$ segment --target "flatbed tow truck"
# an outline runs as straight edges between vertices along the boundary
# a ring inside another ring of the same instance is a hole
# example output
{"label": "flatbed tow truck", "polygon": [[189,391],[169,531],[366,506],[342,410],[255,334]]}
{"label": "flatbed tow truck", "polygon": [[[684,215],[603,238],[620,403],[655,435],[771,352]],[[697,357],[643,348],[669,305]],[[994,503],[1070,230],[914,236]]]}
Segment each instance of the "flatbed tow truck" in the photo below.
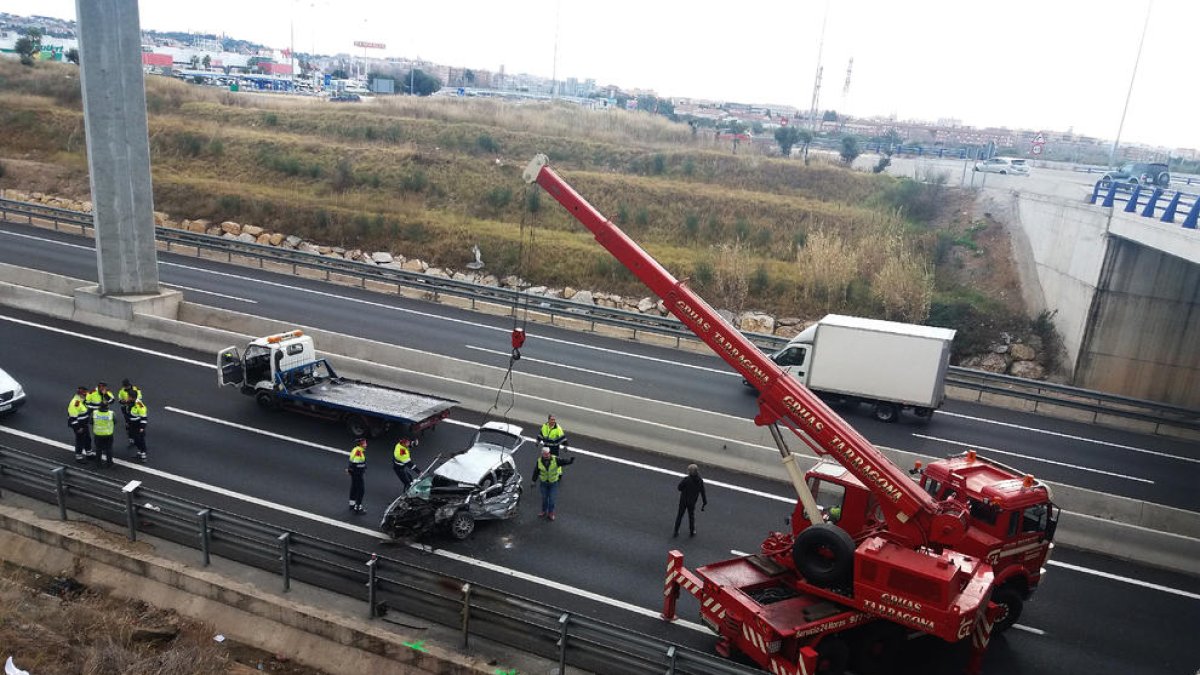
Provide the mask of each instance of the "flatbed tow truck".
{"label": "flatbed tow truck", "polygon": [[[681,590],[697,598],[702,621],[719,636],[718,653],[741,652],[775,675],[837,675],[852,667],[860,674],[889,673],[899,643],[915,630],[957,644],[969,641],[970,655],[965,672],[978,675],[993,628],[1009,626],[1042,576],[1058,516],[1048,488],[1038,480],[970,453],[902,471],[818,398],[774,362],[576,192],[538,154],[525,170],[524,179],[541,187],[595,235],[597,241],[662,299],[667,309],[760,392],[755,423],[769,428],[798,498],[788,533],[770,532],[757,553],[687,570],[680,551],[669,551],[662,617],[674,621]],[[785,427],[823,460],[804,476],[780,429]]]}

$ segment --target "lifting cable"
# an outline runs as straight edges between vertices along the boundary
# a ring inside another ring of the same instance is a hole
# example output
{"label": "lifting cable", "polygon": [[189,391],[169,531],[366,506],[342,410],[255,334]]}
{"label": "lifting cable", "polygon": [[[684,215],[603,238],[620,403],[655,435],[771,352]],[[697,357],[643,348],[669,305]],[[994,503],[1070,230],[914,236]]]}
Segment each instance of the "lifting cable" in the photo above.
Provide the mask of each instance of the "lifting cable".
{"label": "lifting cable", "polygon": [[511,345],[510,359],[504,377],[498,387],[493,404],[485,414],[485,417],[500,406],[500,398],[505,389],[506,385],[510,394],[510,400],[502,415],[504,421],[508,422],[508,414],[515,404],[516,392],[512,376],[515,363],[521,358],[520,349],[525,343],[529,309],[529,298],[521,287],[526,267],[527,258],[533,255],[535,229],[531,223],[528,228],[528,254],[525,243],[527,230],[526,215],[529,210],[529,184],[526,183],[522,193],[521,208],[520,233],[517,264],[517,288],[513,297],[511,314],[512,318]]}

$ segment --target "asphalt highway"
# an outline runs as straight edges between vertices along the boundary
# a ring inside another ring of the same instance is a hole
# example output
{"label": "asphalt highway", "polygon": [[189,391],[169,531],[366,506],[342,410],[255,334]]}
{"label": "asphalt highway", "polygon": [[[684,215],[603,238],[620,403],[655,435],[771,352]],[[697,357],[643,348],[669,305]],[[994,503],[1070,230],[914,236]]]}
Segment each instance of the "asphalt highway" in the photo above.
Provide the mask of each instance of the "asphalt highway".
{"label": "asphalt highway", "polygon": [[[896,424],[877,423],[864,409],[841,411],[852,425],[878,445],[943,456],[970,448],[1048,480],[1190,510],[1200,510],[1200,493],[1193,485],[1200,458],[1200,444],[1116,430],[952,400],[927,425],[909,417]],[[496,366],[507,365],[511,320],[410,299],[394,297],[299,278],[176,255],[159,254],[162,283],[181,290],[189,301],[326,329]],[[755,398],[732,371],[715,356],[686,352],[530,323],[520,370],[705,410],[750,420],[756,412]],[[7,223],[0,226],[0,261],[90,280],[95,279],[95,258],[90,239]]]}
{"label": "asphalt highway", "polygon": [[[390,437],[368,446],[367,515],[352,515],[347,508],[348,479],[343,471],[351,441],[340,426],[287,413],[268,413],[237,391],[217,388],[213,356],[11,309],[0,309],[0,364],[26,386],[30,402],[16,414],[0,419],[0,443],[65,462],[72,461],[64,410],[75,385],[129,377],[143,387],[150,412],[150,462],[144,467],[125,461],[107,472],[118,477],[142,479],[148,487],[364,549],[382,551],[447,573],[660,636],[696,649],[711,650],[714,638],[696,626],[696,604],[685,596],[680,608],[681,621],[669,626],[658,620],[666,552],[677,546],[691,567],[755,550],[770,529],[783,530],[792,503],[784,484],[703,466],[710,504],[699,516],[697,537],[671,538],[676,490],[684,463],[590,438],[575,437],[571,454],[578,458],[567,470],[556,523],[537,519],[537,498],[523,500],[517,519],[480,525],[466,542],[436,541],[436,549],[424,552],[389,542],[376,530],[381,512],[400,487],[389,468]],[[1200,664],[1193,642],[1200,619],[1200,578],[1159,571],[1059,547],[1044,584],[1013,632],[995,640],[985,668],[991,674],[1080,673],[1194,673]],[[465,445],[481,416],[461,411],[426,436],[414,454],[418,464]],[[927,428],[946,435],[968,419],[945,415]],[[518,468],[528,475],[535,456],[528,445],[517,454]],[[531,433],[536,420],[513,420]],[[129,459],[119,436],[117,457]]]}

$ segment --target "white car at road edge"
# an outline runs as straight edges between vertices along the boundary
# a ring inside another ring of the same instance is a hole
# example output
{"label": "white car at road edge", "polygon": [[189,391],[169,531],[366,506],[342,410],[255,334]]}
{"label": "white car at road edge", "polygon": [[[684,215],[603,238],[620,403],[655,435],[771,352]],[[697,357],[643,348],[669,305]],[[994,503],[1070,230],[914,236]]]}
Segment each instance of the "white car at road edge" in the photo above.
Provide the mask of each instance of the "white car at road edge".
{"label": "white car at road edge", "polygon": [[13,412],[25,403],[26,396],[22,386],[2,369],[0,369],[0,415]]}
{"label": "white car at road edge", "polygon": [[999,157],[995,157],[975,164],[974,170],[978,172],[983,172],[998,173],[1004,175],[1010,174],[1028,176],[1029,174],[1029,167],[1026,160],[1017,158]]}

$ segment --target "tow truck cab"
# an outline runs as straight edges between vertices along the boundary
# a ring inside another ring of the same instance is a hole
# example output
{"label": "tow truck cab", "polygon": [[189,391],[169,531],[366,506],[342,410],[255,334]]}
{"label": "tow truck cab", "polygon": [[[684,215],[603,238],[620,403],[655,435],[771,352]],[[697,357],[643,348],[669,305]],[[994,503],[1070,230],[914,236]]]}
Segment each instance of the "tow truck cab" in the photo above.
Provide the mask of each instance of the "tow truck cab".
{"label": "tow truck cab", "polygon": [[298,330],[257,338],[247,345],[242,355],[236,347],[229,347],[222,351],[219,360],[219,385],[240,387],[244,391],[271,390],[276,388],[279,373],[289,373],[308,364],[316,365],[318,361],[313,338]]}
{"label": "tow truck cab", "polygon": [[[972,451],[928,464],[914,470],[914,478],[936,500],[954,499],[966,503],[973,524],[955,550],[985,560],[994,567],[996,586],[992,601],[1007,608],[999,626],[1002,631],[1012,625],[1044,574],[1044,567],[1051,552],[1060,509],[1053,504],[1050,488],[1031,476],[1022,476],[1013,469],[977,458]],[[858,543],[887,529],[877,497],[845,468],[835,462],[821,461],[807,472],[806,481],[826,519],[844,530]],[[811,525],[798,502],[791,518],[792,532],[795,536]]]}

